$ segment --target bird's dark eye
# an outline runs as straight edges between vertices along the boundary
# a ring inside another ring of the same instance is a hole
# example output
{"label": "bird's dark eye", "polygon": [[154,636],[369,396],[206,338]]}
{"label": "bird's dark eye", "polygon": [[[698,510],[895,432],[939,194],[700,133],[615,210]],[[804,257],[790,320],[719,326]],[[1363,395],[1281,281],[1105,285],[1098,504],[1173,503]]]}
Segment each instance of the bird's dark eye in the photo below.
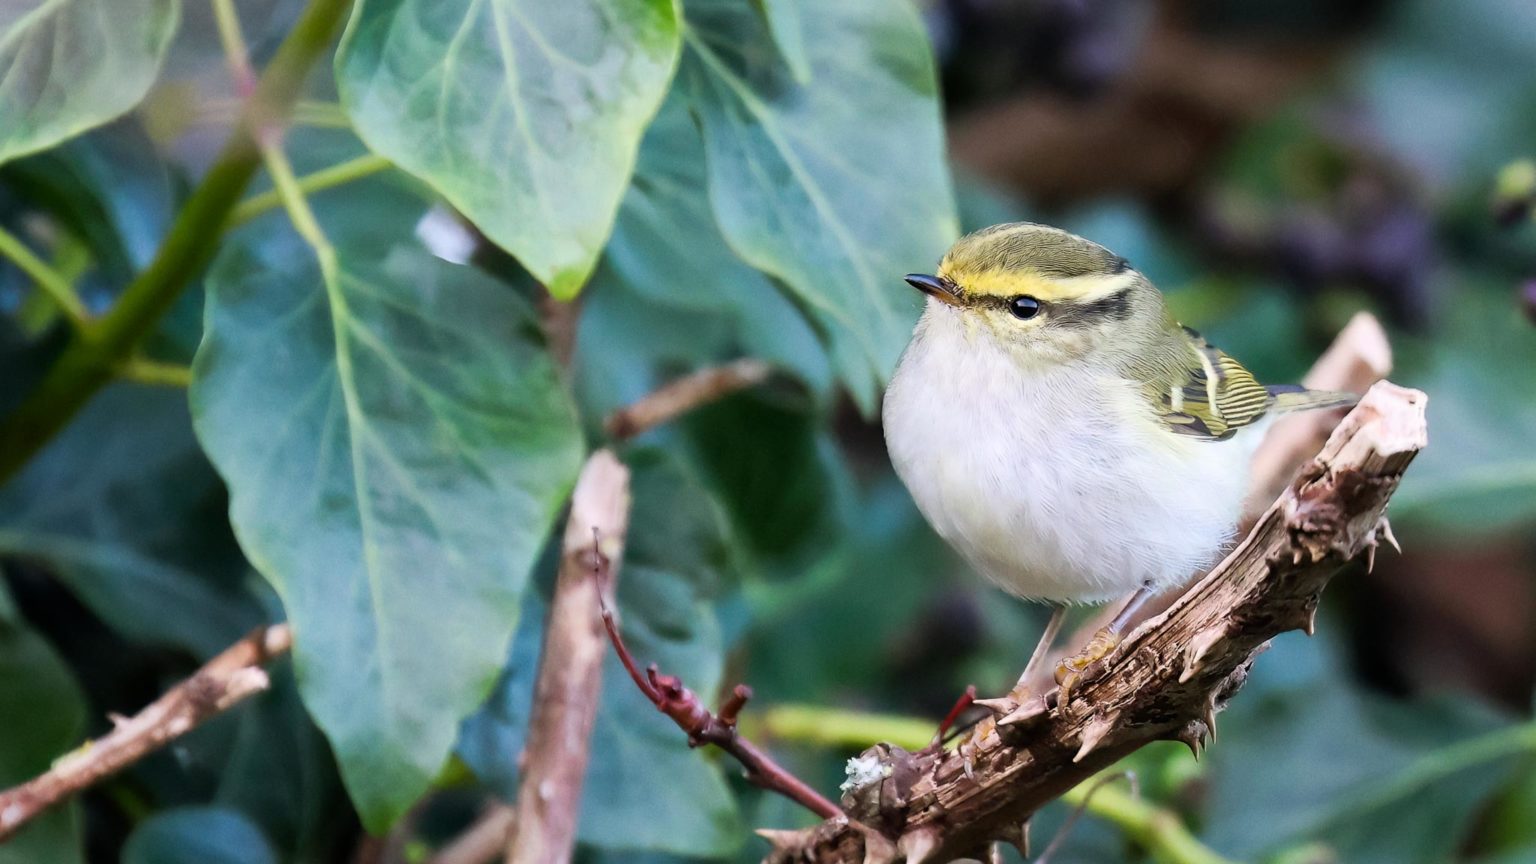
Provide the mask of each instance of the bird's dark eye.
{"label": "bird's dark eye", "polygon": [[1008,308],[1015,317],[1024,320],[1031,319],[1039,313],[1042,304],[1036,298],[1026,295],[1021,295],[1011,298],[1008,302]]}

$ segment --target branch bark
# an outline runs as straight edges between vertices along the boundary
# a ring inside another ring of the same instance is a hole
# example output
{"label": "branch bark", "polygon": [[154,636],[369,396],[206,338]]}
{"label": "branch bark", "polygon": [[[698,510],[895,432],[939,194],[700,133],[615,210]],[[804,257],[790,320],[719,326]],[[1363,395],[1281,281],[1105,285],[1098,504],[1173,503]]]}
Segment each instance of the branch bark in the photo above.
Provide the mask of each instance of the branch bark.
{"label": "branch bark", "polygon": [[1371,561],[1378,542],[1391,538],[1383,514],[1405,468],[1427,441],[1424,394],[1384,382],[1376,384],[1229,556],[1160,615],[1138,626],[1110,655],[1089,670],[1090,679],[1076,688],[1072,702],[1003,726],[986,723],[973,748],[936,754],[914,754],[882,744],[865,753],[881,762],[883,778],[854,790],[844,801],[852,818],[835,818],[802,832],[775,832],[769,862],[937,862],[974,854],[992,841],[1018,839],[1023,824],[1040,807],[1136,749],[1157,740],[1181,740],[1197,752],[1214,729],[1215,715],[1244,681],[1252,661],[1272,637],[1289,629],[1311,630],[1320,592],[1343,565],[1361,556]]}
{"label": "branch bark", "polygon": [[599,612],[601,591],[615,583],[626,535],[630,508],[629,470],[608,450],[598,450],[588,459],[577,482],[563,539],[562,556],[542,651],[514,819],[516,827],[507,846],[506,860],[511,864],[559,864],[571,860],[581,791],[589,755],[589,741],[597,710],[605,645],[604,626]]}
{"label": "branch bark", "polygon": [[706,403],[766,381],[771,373],[771,367],[761,360],[745,358],[721,366],[702,369],[668,383],[635,402],[611,413],[605,421],[605,431],[616,440],[629,439]]}
{"label": "branch bark", "polygon": [[263,665],[290,650],[291,632],[285,623],[256,630],[206,663],[200,670],[131,718],[116,719],[116,729],[99,739],[88,742],[57,760],[47,772],[23,784],[0,793],[0,844],[7,840],[33,818],[76,793],[125,768],[252,695],[268,689],[270,681]]}

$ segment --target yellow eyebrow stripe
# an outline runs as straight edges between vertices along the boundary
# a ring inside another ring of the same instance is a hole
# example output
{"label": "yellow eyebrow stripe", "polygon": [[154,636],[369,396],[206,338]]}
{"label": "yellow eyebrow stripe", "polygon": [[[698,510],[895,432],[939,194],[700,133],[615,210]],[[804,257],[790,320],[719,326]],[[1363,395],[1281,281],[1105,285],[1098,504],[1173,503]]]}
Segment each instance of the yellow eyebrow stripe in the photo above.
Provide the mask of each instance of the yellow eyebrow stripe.
{"label": "yellow eyebrow stripe", "polygon": [[953,280],[967,295],[978,296],[1009,297],[1020,295],[1028,295],[1047,302],[1056,301],[1091,302],[1114,294],[1128,287],[1135,277],[1131,271],[1115,274],[1098,274],[1052,279],[1035,273],[995,268],[979,272],[968,272],[962,268],[952,268],[946,262],[940,267],[938,275]]}

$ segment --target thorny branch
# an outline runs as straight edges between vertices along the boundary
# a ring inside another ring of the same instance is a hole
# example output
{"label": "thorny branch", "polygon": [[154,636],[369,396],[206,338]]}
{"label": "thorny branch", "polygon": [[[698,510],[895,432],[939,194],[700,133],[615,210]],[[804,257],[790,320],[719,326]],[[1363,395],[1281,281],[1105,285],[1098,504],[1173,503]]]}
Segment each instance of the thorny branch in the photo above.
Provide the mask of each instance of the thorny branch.
{"label": "thorny branch", "polygon": [[[1323,447],[1343,411],[1337,409],[1297,413],[1280,418],[1266,435],[1252,461],[1244,516],[1238,528],[1239,536],[1246,535],[1266,508],[1287,488],[1299,468]],[[1387,334],[1378,320],[1367,311],[1355,314],[1300,382],[1308,388],[1365,394],[1370,387],[1391,373],[1393,360]],[[1082,646],[1114,615],[1119,604],[1110,604],[1087,620],[1064,641],[1069,646]],[[1133,625],[1156,616],[1173,604],[1186,586],[1181,586],[1149,601],[1132,620]],[[1046,663],[1032,686],[1039,688],[1048,686],[1053,669]]]}
{"label": "thorny branch", "polygon": [[623,639],[606,600],[601,600],[602,618],[615,651],[637,687],[656,707],[686,733],[691,746],[710,744],[727,752],[743,765],[747,780],[760,787],[781,794],[824,818],[841,816],[842,810],[777,763],[766,753],[739,734],[736,725],[737,718],[752,694],[749,687],[737,684],[717,712],[710,712],[694,692],[687,688],[679,678],[660,672],[654,662],[642,673]]}
{"label": "thorny branch", "polygon": [[1292,628],[1311,632],[1321,589],[1345,564],[1362,557],[1368,566],[1380,541],[1394,542],[1383,514],[1406,466],[1427,442],[1424,394],[1384,382],[1375,385],[1232,553],[1162,614],[1142,624],[1089,673],[1068,705],[1018,712],[1011,722],[983,723],[967,752],[912,753],[884,744],[865,752],[881,764],[873,780],[844,796],[849,813],[802,832],[773,832],[770,862],[935,862],[976,855],[991,841],[1022,842],[1028,818],[1039,808],[1136,749],[1156,740],[1181,740],[1197,753],[1214,730],[1216,714],[1245,680],[1250,665],[1272,637]]}
{"label": "thorny branch", "polygon": [[32,819],[76,793],[121,770],[248,697],[267,689],[271,681],[262,666],[291,649],[291,631],[285,623],[256,630],[206,663],[198,671],[131,718],[114,718],[115,729],[98,740],[90,741],[56,761],[47,772],[23,784],[0,793],[0,844],[7,840]]}

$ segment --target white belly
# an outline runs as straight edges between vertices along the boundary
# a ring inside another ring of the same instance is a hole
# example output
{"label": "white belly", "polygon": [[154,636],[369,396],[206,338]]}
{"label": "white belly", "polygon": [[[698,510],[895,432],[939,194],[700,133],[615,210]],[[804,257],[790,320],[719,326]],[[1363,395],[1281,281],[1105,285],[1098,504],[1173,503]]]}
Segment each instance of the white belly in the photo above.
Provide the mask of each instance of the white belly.
{"label": "white belly", "polygon": [[1023,596],[1061,602],[1099,602],[1130,592],[1145,582],[1163,585],[1179,582],[1214,563],[1230,540],[1240,513],[1253,446],[1263,433],[1251,428],[1226,441],[1212,442],[1174,434],[1158,426],[1130,385],[1077,365],[1025,372],[986,340],[936,350],[920,329],[893,379],[884,401],[885,435],[892,462],[928,521],[971,565],[1007,591]]}

